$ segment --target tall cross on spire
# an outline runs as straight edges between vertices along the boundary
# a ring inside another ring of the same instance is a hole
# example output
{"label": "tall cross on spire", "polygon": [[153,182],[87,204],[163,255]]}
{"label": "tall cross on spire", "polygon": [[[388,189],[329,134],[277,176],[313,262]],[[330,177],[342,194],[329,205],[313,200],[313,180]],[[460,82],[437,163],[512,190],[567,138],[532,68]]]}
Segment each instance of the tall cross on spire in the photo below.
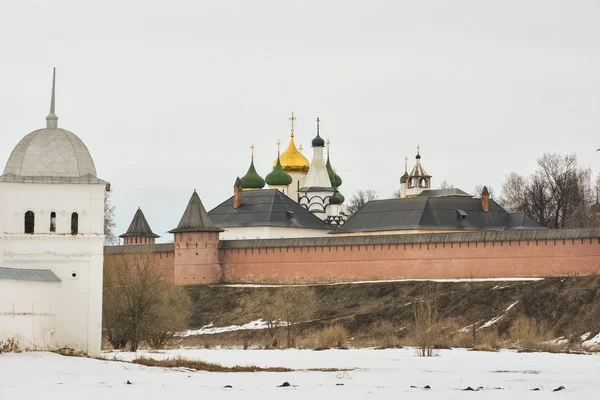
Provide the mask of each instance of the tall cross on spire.
{"label": "tall cross on spire", "polygon": [[319,132],[320,126],[319,127],[320,122],[320,118],[319,117],[316,119],[317,125],[317,136],[319,136]]}
{"label": "tall cross on spire", "polygon": [[420,155],[420,145],[418,145],[417,148],[417,154]]}
{"label": "tall cross on spire", "polygon": [[327,148],[327,153],[329,157],[329,155],[331,142],[328,138],[326,142]]}
{"label": "tall cross on spire", "polygon": [[280,149],[281,143],[280,139],[278,139],[277,143],[278,153],[278,157],[280,154]]}
{"label": "tall cross on spire", "polygon": [[408,163],[408,157],[405,157],[404,162],[405,160],[405,173],[407,173]]}
{"label": "tall cross on spire", "polygon": [[294,135],[294,124],[296,119],[298,119],[294,116],[294,112],[292,110],[292,115],[289,119],[291,122],[291,136],[293,139]]}
{"label": "tall cross on spire", "polygon": [[53,71],[52,89],[51,96],[50,112],[46,118],[47,123],[46,125],[47,129],[56,129],[57,127],[57,122],[58,118],[55,113],[55,94],[56,68],[54,68]]}
{"label": "tall cross on spire", "polygon": [[254,153],[255,147],[253,143],[252,144],[250,147],[251,151],[251,157],[253,161],[254,158]]}

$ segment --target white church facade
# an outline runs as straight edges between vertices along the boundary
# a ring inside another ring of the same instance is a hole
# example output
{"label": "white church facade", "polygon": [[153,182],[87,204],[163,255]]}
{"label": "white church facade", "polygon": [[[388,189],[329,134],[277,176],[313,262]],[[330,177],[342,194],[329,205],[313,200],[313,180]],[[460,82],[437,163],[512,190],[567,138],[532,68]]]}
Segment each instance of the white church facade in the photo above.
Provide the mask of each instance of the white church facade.
{"label": "white church facade", "polygon": [[104,199],[108,184],[97,177],[94,163],[86,146],[74,133],[58,128],[58,119],[54,113],[55,87],[53,79],[51,109],[46,121],[46,128],[34,131],[23,138],[13,150],[0,179],[0,341],[15,340],[21,349],[51,349],[67,347],[95,356],[100,353],[102,325],[102,293],[104,226]]}

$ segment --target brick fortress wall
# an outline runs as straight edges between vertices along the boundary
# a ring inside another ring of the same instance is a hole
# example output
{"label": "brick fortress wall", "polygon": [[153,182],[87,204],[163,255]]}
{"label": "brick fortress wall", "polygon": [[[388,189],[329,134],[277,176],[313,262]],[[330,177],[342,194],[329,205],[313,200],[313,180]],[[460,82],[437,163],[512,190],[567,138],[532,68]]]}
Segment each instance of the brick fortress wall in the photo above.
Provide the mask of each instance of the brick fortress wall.
{"label": "brick fortress wall", "polygon": [[[313,238],[244,240],[223,241],[219,242],[219,261],[221,270],[218,278],[212,270],[203,271],[200,263],[197,270],[187,269],[174,269],[173,278],[178,284],[191,284],[217,282],[269,283],[274,284],[349,282],[369,280],[483,278],[539,277],[600,274],[600,229],[579,229],[575,230],[551,230],[459,233]],[[212,277],[207,280],[198,281],[198,275]],[[117,246],[121,248],[144,246]]]}

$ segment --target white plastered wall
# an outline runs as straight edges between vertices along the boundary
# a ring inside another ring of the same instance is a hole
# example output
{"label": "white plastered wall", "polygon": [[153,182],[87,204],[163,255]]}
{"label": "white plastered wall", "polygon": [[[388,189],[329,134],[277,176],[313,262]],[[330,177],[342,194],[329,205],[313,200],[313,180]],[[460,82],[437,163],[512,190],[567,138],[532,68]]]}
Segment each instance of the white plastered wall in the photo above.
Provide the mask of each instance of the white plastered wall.
{"label": "white plastered wall", "polygon": [[[93,356],[100,354],[102,319],[102,306],[104,185],[64,185],[9,183],[0,183],[0,248],[2,255],[2,266],[11,268],[34,269],[50,269],[61,279],[61,283],[31,282],[0,280],[0,310],[3,328],[0,332],[0,339],[20,336],[24,347],[45,348],[49,346],[68,347],[83,351]],[[35,234],[24,234],[24,213],[30,210],[35,212]],[[79,234],[71,235],[71,212],[77,212],[79,216]],[[53,210],[57,215],[57,229],[55,233],[50,233],[50,214]],[[13,306],[20,310],[34,310],[18,317],[7,313]],[[30,326],[30,330],[24,331],[23,326]],[[39,316],[38,308],[45,311]]]}

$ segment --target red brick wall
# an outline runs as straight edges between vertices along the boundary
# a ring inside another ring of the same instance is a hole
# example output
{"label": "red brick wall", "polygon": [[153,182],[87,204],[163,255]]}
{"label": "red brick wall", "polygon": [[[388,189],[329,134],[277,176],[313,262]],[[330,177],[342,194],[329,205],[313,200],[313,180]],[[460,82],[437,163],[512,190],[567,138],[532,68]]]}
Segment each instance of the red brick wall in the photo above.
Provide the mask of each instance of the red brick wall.
{"label": "red brick wall", "polygon": [[[175,258],[173,252],[160,252],[154,253],[142,252],[138,254],[134,254],[134,256],[144,257],[148,256],[152,257],[155,264],[161,271],[164,276],[170,280],[174,280],[174,262]],[[104,254],[104,263],[115,262],[118,266],[119,260],[124,261],[128,258],[132,258],[132,254],[126,253],[121,254]]]}
{"label": "red brick wall", "polygon": [[498,278],[515,277],[543,277],[600,273],[600,244],[598,239],[563,239],[557,240],[531,240],[496,242],[444,243],[325,246],[235,249],[221,249],[222,278],[224,282],[270,283],[316,283],[415,278]]}
{"label": "red brick wall", "polygon": [[219,232],[186,232],[184,233],[176,233],[174,245],[175,252],[174,275],[175,284],[186,285],[208,283],[215,283],[221,281],[221,267],[219,263]]}

